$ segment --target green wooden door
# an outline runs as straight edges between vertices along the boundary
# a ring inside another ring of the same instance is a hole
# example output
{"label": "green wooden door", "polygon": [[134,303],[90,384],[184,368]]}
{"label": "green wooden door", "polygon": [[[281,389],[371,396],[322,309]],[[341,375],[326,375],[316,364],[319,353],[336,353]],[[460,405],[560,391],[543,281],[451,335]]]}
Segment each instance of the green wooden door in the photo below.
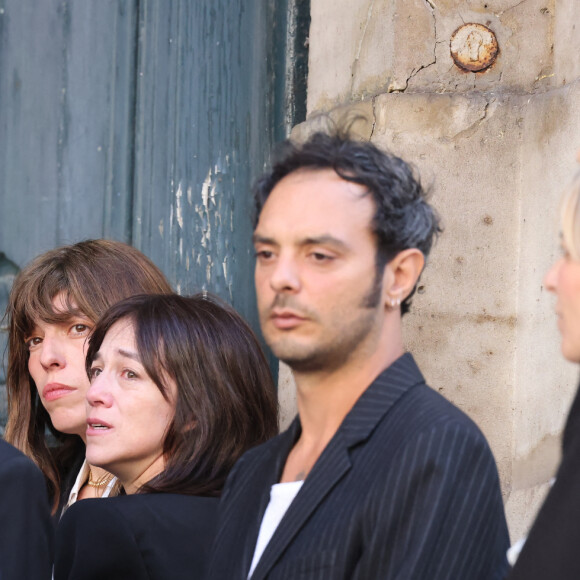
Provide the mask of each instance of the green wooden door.
{"label": "green wooden door", "polygon": [[[164,271],[179,292],[189,293],[202,289],[214,291],[230,302],[257,328],[252,272],[250,183],[263,169],[273,142],[284,137],[292,125],[304,117],[309,3],[298,0],[23,0],[0,0],[0,308],[3,312],[8,291],[16,271],[36,255],[59,245],[90,238],[107,237],[129,242],[149,255]],[[0,348],[4,350],[5,338],[2,334]]]}

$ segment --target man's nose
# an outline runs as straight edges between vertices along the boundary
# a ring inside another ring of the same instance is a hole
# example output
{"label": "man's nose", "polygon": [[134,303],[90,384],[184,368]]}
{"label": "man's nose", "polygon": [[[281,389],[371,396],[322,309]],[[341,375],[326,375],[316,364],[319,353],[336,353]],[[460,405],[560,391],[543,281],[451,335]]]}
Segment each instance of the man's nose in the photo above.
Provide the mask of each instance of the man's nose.
{"label": "man's nose", "polygon": [[270,285],[275,292],[297,292],[300,288],[300,276],[298,264],[296,262],[292,257],[288,257],[280,256],[274,266],[270,279]]}

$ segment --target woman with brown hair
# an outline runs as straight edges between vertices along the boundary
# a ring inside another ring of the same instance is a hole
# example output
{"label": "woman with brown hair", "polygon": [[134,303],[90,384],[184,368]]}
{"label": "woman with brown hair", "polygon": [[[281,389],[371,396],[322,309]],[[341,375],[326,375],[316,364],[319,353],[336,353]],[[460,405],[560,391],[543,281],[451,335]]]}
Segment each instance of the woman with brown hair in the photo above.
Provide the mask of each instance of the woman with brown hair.
{"label": "woman with brown hair", "polygon": [[233,464],[246,450],[272,437],[276,432],[277,416],[273,382],[263,353],[252,331],[233,309],[208,296],[134,296],[113,306],[98,322],[91,337],[86,363],[91,382],[88,394],[87,460],[117,475],[127,494],[102,502],[82,501],[65,512],[57,531],[55,567],[55,580],[122,579],[173,580],[203,578],[214,527],[218,497]]}
{"label": "woman with brown hair", "polygon": [[[26,454],[40,467],[48,482],[54,513],[58,513],[66,504],[81,498],[107,496],[113,483],[112,478],[107,472],[84,463],[84,444],[86,428],[86,394],[89,384],[84,368],[87,339],[98,317],[109,307],[122,299],[135,294],[171,292],[171,287],[159,269],[139,251],[123,243],[105,240],[90,240],[52,250],[36,258],[21,271],[14,282],[6,313],[9,331],[9,350],[7,380],[8,416],[5,439]],[[45,437],[47,427],[57,444],[50,446]]]}

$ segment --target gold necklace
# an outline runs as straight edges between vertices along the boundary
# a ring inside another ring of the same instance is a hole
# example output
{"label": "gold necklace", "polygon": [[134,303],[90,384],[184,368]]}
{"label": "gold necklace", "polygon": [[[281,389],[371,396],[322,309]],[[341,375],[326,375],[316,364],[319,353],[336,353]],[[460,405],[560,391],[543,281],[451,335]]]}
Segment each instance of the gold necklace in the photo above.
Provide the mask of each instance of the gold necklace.
{"label": "gold necklace", "polygon": [[87,485],[94,488],[100,488],[106,486],[112,480],[114,476],[109,473],[96,480],[92,480],[92,472],[89,466],[89,473],[88,478]]}

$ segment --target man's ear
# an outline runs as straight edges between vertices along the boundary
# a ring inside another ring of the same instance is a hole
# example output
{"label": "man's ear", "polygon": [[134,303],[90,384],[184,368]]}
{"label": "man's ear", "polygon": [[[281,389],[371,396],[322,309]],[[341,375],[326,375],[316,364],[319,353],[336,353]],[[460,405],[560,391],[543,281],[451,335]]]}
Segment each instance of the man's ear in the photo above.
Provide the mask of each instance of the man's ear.
{"label": "man's ear", "polygon": [[409,296],[417,282],[425,264],[425,258],[422,252],[414,247],[400,252],[389,262],[385,268],[383,290],[384,288],[384,299],[387,306],[393,306],[394,303],[400,304],[403,300]]}

